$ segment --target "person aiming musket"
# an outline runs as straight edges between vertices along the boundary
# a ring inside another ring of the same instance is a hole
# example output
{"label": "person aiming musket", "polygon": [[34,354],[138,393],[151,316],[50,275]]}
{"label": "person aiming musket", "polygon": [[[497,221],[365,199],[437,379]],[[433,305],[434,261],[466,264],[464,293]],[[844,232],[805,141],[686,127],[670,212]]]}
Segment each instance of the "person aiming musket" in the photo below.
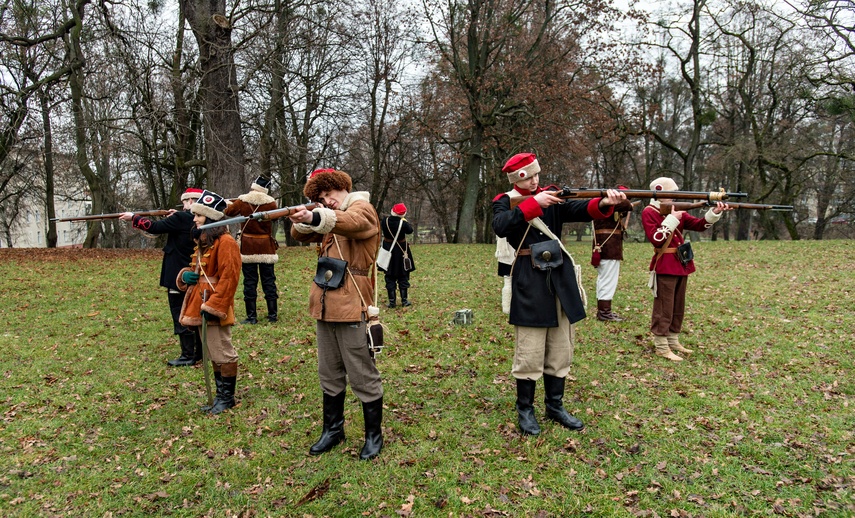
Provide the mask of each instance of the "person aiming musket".
{"label": "person aiming musket", "polygon": [[[748,193],[727,192],[722,189],[716,192],[682,191],[678,190],[667,192],[652,190],[638,190],[626,189],[620,191],[629,199],[661,199],[675,200],[679,199],[688,200],[703,200],[711,203],[728,200],[732,198],[748,198]],[[553,196],[565,200],[602,198],[607,196],[607,189],[601,189],[581,188],[575,189],[566,186],[559,190],[548,192]],[[520,196],[511,199],[511,209],[532,196]]]}
{"label": "person aiming musket", "polygon": [[200,230],[205,230],[211,228],[235,224],[241,224],[250,220],[259,221],[265,221],[287,217],[294,214],[300,209],[306,208],[309,212],[320,205],[317,203],[306,203],[299,205],[292,206],[266,211],[257,212],[246,216],[240,216],[224,219],[217,221],[212,221],[199,227]]}

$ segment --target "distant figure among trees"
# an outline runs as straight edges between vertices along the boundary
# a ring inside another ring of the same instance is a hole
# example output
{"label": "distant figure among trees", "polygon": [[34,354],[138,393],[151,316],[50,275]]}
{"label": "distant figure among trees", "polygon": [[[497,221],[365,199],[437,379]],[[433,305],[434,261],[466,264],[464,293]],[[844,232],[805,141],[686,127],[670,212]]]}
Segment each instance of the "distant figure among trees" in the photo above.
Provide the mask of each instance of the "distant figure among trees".
{"label": "distant figure among trees", "polygon": [[385,284],[389,301],[388,308],[396,308],[396,289],[400,290],[402,307],[406,307],[411,305],[408,295],[410,284],[410,273],[416,269],[410,246],[406,238],[407,234],[413,234],[414,230],[412,225],[405,218],[408,209],[402,202],[392,206],[391,215],[384,218],[381,224],[381,230],[383,234],[383,242],[381,246],[386,250],[391,251],[391,258],[388,268],[380,270],[385,272]]}

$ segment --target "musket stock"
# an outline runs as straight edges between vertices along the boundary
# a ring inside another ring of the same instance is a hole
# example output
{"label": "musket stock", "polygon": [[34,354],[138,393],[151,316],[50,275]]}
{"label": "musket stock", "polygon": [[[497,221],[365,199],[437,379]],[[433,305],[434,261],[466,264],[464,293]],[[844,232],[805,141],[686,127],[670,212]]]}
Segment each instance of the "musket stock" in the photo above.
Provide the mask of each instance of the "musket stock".
{"label": "musket stock", "polygon": [[[620,191],[629,199],[675,199],[704,200],[709,202],[722,201],[733,198],[747,198],[748,193],[733,193],[722,190],[715,192],[635,190],[627,189]],[[607,196],[607,189],[596,189],[586,188],[572,189],[567,186],[557,191],[551,191],[550,194],[564,200],[581,199],[591,199]],[[511,205],[512,209],[532,195],[511,198]]]}
{"label": "musket stock", "polygon": [[208,223],[198,227],[201,230],[234,224],[239,224],[250,220],[261,221],[266,221],[290,216],[297,211],[300,207],[304,207],[309,211],[320,205],[317,203],[307,203],[303,204],[275,209],[269,211],[257,212],[247,216],[238,216]]}
{"label": "musket stock", "polygon": [[[51,218],[51,221],[63,222],[84,221],[110,219],[118,219],[123,213],[107,213],[105,214],[101,214],[89,215],[65,218]],[[171,211],[164,209],[156,209],[158,210],[140,211],[133,211],[133,214],[141,216],[163,216],[168,215]]]}

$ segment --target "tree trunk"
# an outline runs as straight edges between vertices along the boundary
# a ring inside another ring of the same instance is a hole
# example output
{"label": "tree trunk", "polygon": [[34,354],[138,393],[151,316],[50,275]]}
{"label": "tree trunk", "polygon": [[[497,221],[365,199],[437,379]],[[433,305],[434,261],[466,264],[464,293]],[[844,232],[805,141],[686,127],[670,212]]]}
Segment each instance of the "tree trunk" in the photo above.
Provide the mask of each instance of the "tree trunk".
{"label": "tree trunk", "polygon": [[235,196],[244,190],[244,149],[237,91],[238,91],[231,38],[231,27],[229,19],[225,15],[225,0],[182,0],[180,6],[193,32],[199,47],[199,62],[202,75],[200,85],[205,141],[205,152],[207,164],[207,188],[225,197]]}
{"label": "tree trunk", "polygon": [[[82,66],[76,66],[69,75],[69,81],[76,148],[76,163],[87,182],[92,202],[92,214],[105,213],[105,195],[103,187],[98,176],[91,166],[87,151],[86,118],[83,103],[83,86],[85,74]],[[68,55],[70,61],[84,63],[80,42],[80,37],[83,25],[84,5],[79,3],[71,12],[76,24],[69,34],[68,45]],[[101,228],[100,221],[93,221],[88,226],[87,233],[83,244],[83,248],[93,248],[97,246]]]}
{"label": "tree trunk", "polygon": [[482,155],[482,147],[484,128],[476,122],[469,140],[469,148],[466,181],[463,201],[458,220],[458,228],[456,234],[456,242],[467,244],[474,242],[474,236],[475,224],[474,217],[480,189],[481,178],[480,174],[483,160]]}
{"label": "tree trunk", "polygon": [[52,145],[52,130],[50,116],[50,102],[48,92],[43,88],[38,95],[42,113],[44,135],[43,139],[44,151],[43,155],[45,171],[45,189],[47,221],[48,226],[47,233],[47,248],[56,248],[58,239],[56,227],[55,216],[54,183],[54,171]]}

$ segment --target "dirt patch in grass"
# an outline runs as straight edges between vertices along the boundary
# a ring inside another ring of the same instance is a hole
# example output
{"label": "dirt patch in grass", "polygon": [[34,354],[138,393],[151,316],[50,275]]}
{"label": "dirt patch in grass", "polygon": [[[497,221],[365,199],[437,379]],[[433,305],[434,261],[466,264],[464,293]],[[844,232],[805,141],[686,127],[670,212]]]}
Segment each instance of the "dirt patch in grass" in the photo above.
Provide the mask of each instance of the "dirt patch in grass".
{"label": "dirt patch in grass", "polygon": [[110,260],[121,259],[149,259],[161,257],[163,252],[158,249],[95,249],[73,248],[6,248],[0,250],[0,262],[30,262],[37,261],[46,262],[59,261],[64,262]]}

